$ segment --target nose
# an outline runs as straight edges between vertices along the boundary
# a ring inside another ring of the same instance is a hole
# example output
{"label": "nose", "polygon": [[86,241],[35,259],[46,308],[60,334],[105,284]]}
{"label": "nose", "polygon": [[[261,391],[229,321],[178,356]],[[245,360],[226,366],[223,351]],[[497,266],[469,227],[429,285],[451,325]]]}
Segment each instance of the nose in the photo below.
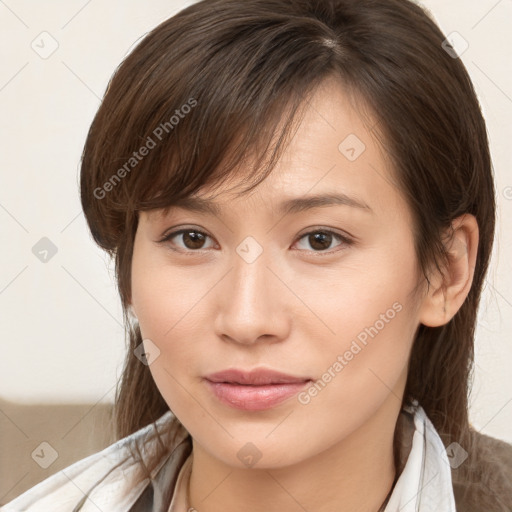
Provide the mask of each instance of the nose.
{"label": "nose", "polygon": [[290,308],[292,303],[292,295],[284,283],[285,279],[279,273],[264,252],[254,261],[250,263],[235,253],[232,259],[232,266],[222,281],[222,286],[216,287],[216,310],[215,327],[216,333],[221,339],[235,343],[249,345],[262,341],[275,342],[285,339],[288,335],[291,324]]}

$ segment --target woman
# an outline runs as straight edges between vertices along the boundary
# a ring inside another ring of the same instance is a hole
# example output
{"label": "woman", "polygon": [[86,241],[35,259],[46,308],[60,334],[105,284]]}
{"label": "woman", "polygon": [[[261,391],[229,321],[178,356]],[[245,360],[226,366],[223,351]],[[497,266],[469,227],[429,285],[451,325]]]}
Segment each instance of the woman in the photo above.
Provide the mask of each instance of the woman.
{"label": "woman", "polygon": [[130,346],[116,400],[118,442],[44,481],[6,506],[4,510],[226,511],[237,510],[451,511],[512,510],[512,447],[474,431],[468,421],[468,394],[477,308],[492,248],[495,222],[494,183],[485,125],[469,75],[437,26],[417,4],[401,0],[245,0],[204,0],[182,11],[150,32],[115,72],[89,133],[82,156],[81,201],[94,240],[114,257]]}

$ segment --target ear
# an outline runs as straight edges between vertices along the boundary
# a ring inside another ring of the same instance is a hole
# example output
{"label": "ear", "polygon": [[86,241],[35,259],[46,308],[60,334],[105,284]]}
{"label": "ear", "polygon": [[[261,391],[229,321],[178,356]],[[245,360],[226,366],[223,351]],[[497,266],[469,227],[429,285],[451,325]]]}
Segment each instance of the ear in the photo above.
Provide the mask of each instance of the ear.
{"label": "ear", "polygon": [[449,322],[461,307],[470,291],[473,280],[479,240],[479,230],[476,218],[470,214],[464,214],[453,221],[450,228],[444,233],[445,245],[449,255],[448,265],[443,270],[441,275],[437,269],[434,275],[430,276],[430,285],[421,305],[419,321],[423,324],[430,327],[439,327]]}

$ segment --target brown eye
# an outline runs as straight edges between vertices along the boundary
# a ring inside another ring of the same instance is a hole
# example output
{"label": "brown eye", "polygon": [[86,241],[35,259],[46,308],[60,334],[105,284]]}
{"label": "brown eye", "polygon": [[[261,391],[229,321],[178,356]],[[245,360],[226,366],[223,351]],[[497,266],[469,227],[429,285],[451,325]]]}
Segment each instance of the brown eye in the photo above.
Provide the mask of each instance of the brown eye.
{"label": "brown eye", "polygon": [[[174,245],[178,245],[178,250],[180,249],[194,251],[198,251],[205,248],[205,240],[210,237],[202,232],[195,229],[188,228],[173,232],[165,236],[160,242],[170,242]],[[173,239],[180,240],[181,237],[181,245],[173,241]]]}
{"label": "brown eye", "polygon": [[351,240],[341,235],[329,230],[317,230],[315,231],[311,231],[301,236],[299,240],[305,239],[311,248],[312,249],[307,248],[305,249],[314,252],[327,252],[334,240],[338,239],[341,243],[337,245],[351,245]]}
{"label": "brown eye", "polygon": [[183,237],[182,239],[186,247],[190,249],[201,249],[204,244],[205,239],[204,234],[193,231],[182,232]]}
{"label": "brown eye", "polygon": [[328,249],[332,242],[333,236],[327,233],[316,233],[308,235],[308,241],[313,248],[319,250],[323,250]]}

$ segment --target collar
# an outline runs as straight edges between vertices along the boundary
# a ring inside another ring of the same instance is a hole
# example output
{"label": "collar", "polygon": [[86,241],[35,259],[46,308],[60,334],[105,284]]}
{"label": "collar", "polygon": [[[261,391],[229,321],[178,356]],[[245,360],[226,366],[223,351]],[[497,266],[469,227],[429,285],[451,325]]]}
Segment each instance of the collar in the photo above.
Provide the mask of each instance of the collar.
{"label": "collar", "polygon": [[384,512],[427,512],[431,511],[442,512],[456,512],[451,475],[451,468],[445,447],[439,435],[423,409],[416,400],[410,405],[405,405],[402,412],[412,420],[413,426],[412,445],[404,467],[398,479]]}

